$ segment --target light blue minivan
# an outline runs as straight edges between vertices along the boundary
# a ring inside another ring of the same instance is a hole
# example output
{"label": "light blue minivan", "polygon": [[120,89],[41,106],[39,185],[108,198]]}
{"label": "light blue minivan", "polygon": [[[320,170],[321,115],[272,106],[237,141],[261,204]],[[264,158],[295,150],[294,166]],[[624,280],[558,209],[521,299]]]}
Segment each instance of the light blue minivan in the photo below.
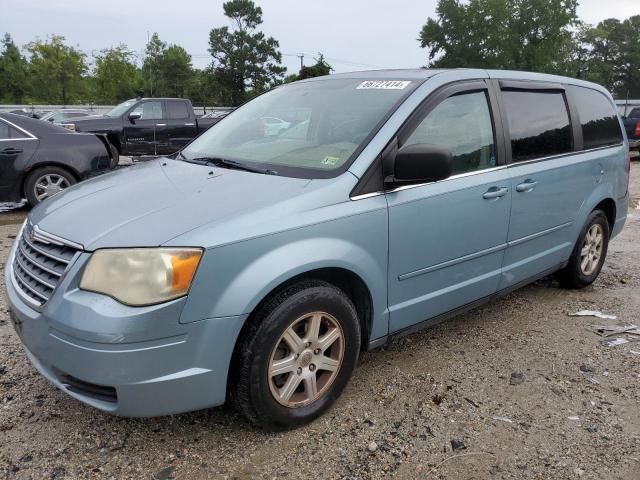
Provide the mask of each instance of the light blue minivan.
{"label": "light blue minivan", "polygon": [[338,74],[280,86],[242,106],[175,155],[126,168],[75,186],[33,208],[13,247],[5,274],[12,319],[30,362],[57,387],[82,402],[121,416],[157,416],[217,406],[229,399],[251,421],[268,429],[303,425],[326,411],[345,388],[361,351],[383,345],[389,339],[435,323],[554,272],[565,286],[578,288],[590,285],[601,271],[610,238],[621,231],[627,215],[629,167],[628,144],[612,98],[601,86],[563,77],[508,71],[419,69]]}

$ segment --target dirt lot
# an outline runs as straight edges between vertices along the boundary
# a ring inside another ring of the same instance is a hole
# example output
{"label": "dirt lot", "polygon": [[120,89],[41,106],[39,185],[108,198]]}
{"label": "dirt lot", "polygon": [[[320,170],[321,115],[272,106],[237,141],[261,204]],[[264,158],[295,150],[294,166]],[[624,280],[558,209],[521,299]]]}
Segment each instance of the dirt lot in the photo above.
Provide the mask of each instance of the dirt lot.
{"label": "dirt lot", "polygon": [[[633,168],[632,191],[636,195],[625,230],[611,245],[609,256],[598,282],[583,291],[565,291],[548,279],[436,327],[394,342],[382,349],[363,355],[348,390],[329,413],[305,429],[277,434],[260,432],[227,408],[220,408],[157,419],[126,419],[110,416],[85,406],[50,386],[29,364],[10,325],[4,291],[0,292],[0,478],[239,478],[314,478],[433,478],[640,479],[640,342],[604,348],[599,337],[585,328],[592,325],[640,323],[640,164]],[[0,268],[4,265],[11,244],[26,211],[0,214]],[[619,316],[615,321],[566,315],[581,309],[593,309]]]}

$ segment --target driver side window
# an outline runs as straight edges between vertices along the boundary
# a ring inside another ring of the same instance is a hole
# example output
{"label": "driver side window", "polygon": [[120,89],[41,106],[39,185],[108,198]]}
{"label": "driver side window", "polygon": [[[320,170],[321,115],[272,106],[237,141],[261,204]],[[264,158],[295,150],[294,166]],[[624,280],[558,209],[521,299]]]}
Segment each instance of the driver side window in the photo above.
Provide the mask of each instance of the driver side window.
{"label": "driver side window", "polygon": [[162,106],[161,102],[157,101],[151,101],[142,103],[134,108],[130,113],[140,113],[141,115],[140,120],[158,120],[163,118]]}
{"label": "driver side window", "polygon": [[452,174],[458,174],[490,168],[496,165],[496,154],[493,129],[487,96],[485,91],[454,95],[444,100],[433,109],[419,124],[407,140],[404,145],[421,144],[428,144],[450,149],[452,154]]}

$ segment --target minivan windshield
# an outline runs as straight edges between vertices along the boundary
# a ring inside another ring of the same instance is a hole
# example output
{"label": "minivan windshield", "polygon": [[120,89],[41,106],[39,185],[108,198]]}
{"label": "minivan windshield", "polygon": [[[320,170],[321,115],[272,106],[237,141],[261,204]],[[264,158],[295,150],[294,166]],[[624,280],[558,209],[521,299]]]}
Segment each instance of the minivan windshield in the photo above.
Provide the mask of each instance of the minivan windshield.
{"label": "minivan windshield", "polygon": [[105,114],[106,116],[113,117],[119,117],[127,111],[136,101],[136,99],[131,99],[121,103]]}
{"label": "minivan windshield", "polygon": [[265,93],[236,110],[208,130],[186,147],[179,158],[190,159],[225,159],[262,168],[281,175],[305,178],[325,178],[334,176],[347,166],[360,148],[364,146],[401,101],[417,86],[415,81],[401,80],[324,79],[285,85]]}

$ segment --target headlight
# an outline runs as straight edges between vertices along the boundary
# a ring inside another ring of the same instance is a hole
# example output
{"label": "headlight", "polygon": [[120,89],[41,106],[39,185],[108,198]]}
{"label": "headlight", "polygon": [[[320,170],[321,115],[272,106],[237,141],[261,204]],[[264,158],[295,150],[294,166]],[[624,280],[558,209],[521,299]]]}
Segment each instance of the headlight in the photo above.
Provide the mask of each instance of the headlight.
{"label": "headlight", "polygon": [[186,295],[190,287],[203,251],[197,248],[133,248],[131,249],[102,249],[93,253],[86,267],[80,283],[81,289],[108,295],[127,305],[140,306],[160,303]]}

